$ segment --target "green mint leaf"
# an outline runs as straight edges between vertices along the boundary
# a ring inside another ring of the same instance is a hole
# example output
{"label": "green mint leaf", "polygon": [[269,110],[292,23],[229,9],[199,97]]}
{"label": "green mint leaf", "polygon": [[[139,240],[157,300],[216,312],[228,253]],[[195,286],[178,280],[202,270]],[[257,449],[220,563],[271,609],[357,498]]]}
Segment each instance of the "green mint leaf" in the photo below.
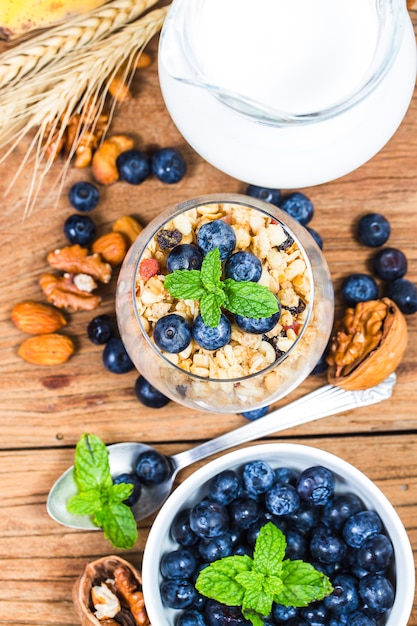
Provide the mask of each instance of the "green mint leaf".
{"label": "green mint leaf", "polygon": [[252,588],[246,590],[242,605],[242,611],[245,617],[252,614],[255,614],[266,617],[270,614],[272,608],[273,598],[266,593],[261,587],[259,588]]}
{"label": "green mint leaf", "polygon": [[264,626],[264,621],[263,617],[262,617],[250,610],[243,612],[244,617],[250,621],[253,625],[254,626]]}
{"label": "green mint leaf", "polygon": [[239,282],[229,278],[224,281],[223,286],[226,296],[225,306],[230,312],[244,316],[257,319],[271,316],[278,311],[278,303],[276,297],[267,287],[254,282],[246,281]]}
{"label": "green mint leaf", "polygon": [[103,509],[95,514],[94,521],[103,529],[105,537],[111,542],[114,547],[121,549],[129,549],[133,547],[137,541],[138,535],[137,525],[131,509],[126,504],[110,502],[103,505]]}
{"label": "green mint leaf", "polygon": [[66,508],[71,514],[83,516],[86,515],[91,515],[100,509],[102,505],[100,492],[94,489],[81,492],[72,497],[68,502]]}
{"label": "green mint leaf", "polygon": [[214,329],[219,324],[221,315],[221,306],[223,305],[225,298],[224,292],[220,290],[221,291],[209,293],[206,292],[201,299],[200,304],[200,311],[204,324]]}
{"label": "green mint leaf", "polygon": [[214,291],[221,288],[221,280],[222,266],[220,256],[220,252],[218,248],[215,248],[207,253],[203,260],[201,270],[201,279],[204,286],[207,291]]}
{"label": "green mint leaf", "polygon": [[110,472],[107,447],[99,437],[91,434],[84,433],[81,437],[76,446],[74,468],[74,479],[80,491],[85,491],[110,487],[112,483]]}
{"label": "green mint leaf", "polygon": [[261,528],[256,541],[254,551],[254,570],[258,571],[265,575],[274,575],[279,576],[281,572],[283,560],[285,556],[286,544],[285,534],[273,524],[269,522]]}
{"label": "green mint leaf", "polygon": [[282,566],[281,576],[283,583],[282,591],[274,596],[275,602],[288,606],[301,607],[306,606],[311,602],[321,599],[332,593],[333,588],[328,577],[314,568],[314,566],[299,560],[284,560]]}
{"label": "green mint leaf", "polygon": [[132,484],[124,483],[117,484],[113,484],[108,490],[106,495],[107,495],[108,502],[113,503],[117,503],[122,502],[128,498],[132,493],[134,488]]}
{"label": "green mint leaf", "polygon": [[212,563],[201,571],[195,583],[196,588],[201,594],[218,601],[231,606],[242,606],[245,593],[245,589],[236,580],[237,575],[243,572],[251,570],[252,564],[252,559],[247,556],[234,555],[236,556],[226,557]]}
{"label": "green mint leaf", "polygon": [[165,277],[164,286],[174,298],[186,300],[186,299],[199,300],[205,294],[205,289],[201,279],[201,272],[198,270],[173,270],[175,271]]}

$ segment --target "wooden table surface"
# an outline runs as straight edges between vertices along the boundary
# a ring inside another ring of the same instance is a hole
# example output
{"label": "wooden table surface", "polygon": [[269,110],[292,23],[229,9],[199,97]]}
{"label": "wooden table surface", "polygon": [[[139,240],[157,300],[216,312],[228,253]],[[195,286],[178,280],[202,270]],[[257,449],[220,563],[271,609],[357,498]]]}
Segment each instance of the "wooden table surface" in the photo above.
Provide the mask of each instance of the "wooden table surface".
{"label": "wooden table surface", "polygon": [[[95,313],[114,313],[114,296],[117,273],[102,292],[103,300],[98,311],[73,313],[64,332],[76,340],[76,354],[63,366],[43,367],[26,364],[16,354],[24,335],[10,321],[11,306],[24,299],[45,301],[37,281],[47,269],[46,252],[66,244],[62,224],[72,212],[66,193],[73,182],[91,179],[91,171],[70,169],[60,199],[53,188],[63,164],[57,163],[45,181],[32,215],[22,220],[30,182],[29,164],[6,195],[7,189],[28,147],[24,141],[1,166],[0,189],[0,233],[2,268],[0,275],[0,458],[1,489],[0,508],[0,624],[76,626],[79,622],[71,601],[71,588],[88,561],[115,552],[100,532],[81,532],[61,526],[48,517],[45,504],[49,489],[61,473],[73,462],[74,447],[82,432],[96,433],[107,443],[138,440],[152,444],[164,453],[174,453],[242,425],[245,420],[239,415],[210,414],[191,410],[172,403],[159,410],[145,408],[134,396],[135,371],[121,376],[108,372],[101,363],[101,349],[86,338],[86,326]],[[338,294],[342,278],[352,272],[368,272],[372,250],[360,245],[354,235],[358,217],[368,212],[381,212],[391,221],[392,231],[389,244],[402,250],[409,260],[408,278],[417,282],[416,216],[417,208],[417,97],[416,93],[405,120],[387,146],[372,160],[353,173],[331,183],[304,190],[314,203],[316,213],[311,224],[324,238],[324,250]],[[417,315],[407,317],[410,344],[398,372],[398,381],[392,399],[380,405],[356,410],[284,432],[268,441],[287,441],[303,443],[338,454],[372,478],[396,508],[417,552]],[[92,215],[100,235],[109,231],[115,218],[132,213],[145,225],[165,205],[210,192],[244,192],[246,185],[223,174],[204,162],[181,138],[165,110],[160,94],[155,61],[149,69],[137,73],[133,86],[134,98],[118,108],[111,130],[135,135],[137,148],[175,146],[182,150],[189,168],[186,177],[171,187],[151,178],[136,188],[120,182],[101,190],[101,202]],[[138,544],[131,551],[120,553],[139,568],[151,518],[140,523]],[[325,384],[325,377],[309,377],[285,402]],[[417,605],[408,624],[417,626]],[[149,47],[156,57],[156,42]],[[411,12],[417,26],[417,9]],[[191,469],[181,472],[181,481]],[[337,313],[341,306],[337,295]]]}

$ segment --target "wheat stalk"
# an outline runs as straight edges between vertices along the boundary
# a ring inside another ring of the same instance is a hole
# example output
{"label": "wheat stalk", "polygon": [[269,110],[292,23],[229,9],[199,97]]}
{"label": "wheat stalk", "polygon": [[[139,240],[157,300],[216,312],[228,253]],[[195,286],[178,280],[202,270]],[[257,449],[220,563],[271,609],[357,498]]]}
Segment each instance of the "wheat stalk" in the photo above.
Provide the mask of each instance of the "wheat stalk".
{"label": "wheat stalk", "polygon": [[[161,29],[168,7],[152,10],[141,18],[120,24],[120,19],[114,22],[111,31],[99,28],[100,35],[90,33],[89,20],[83,20],[83,34],[71,41],[77,44],[64,54],[57,54],[50,63],[46,64],[41,60],[36,46],[31,48],[30,64],[25,66],[20,55],[17,64],[20,68],[18,74],[8,73],[8,85],[0,90],[0,120],[4,123],[0,128],[0,148],[9,147],[0,160],[2,162],[33,127],[38,128],[12,181],[12,186],[28,160],[34,160],[33,171],[25,215],[31,211],[44,179],[52,164],[54,157],[45,158],[45,147],[53,137],[64,133],[69,121],[75,112],[83,112],[94,102],[96,110],[96,119],[89,122],[89,128],[93,127],[104,105],[109,82],[123,65],[127,83],[132,76],[131,69],[149,40]],[[132,4],[132,0],[113,0],[112,8],[131,5],[129,18],[138,11],[155,4],[155,0],[137,0]],[[61,187],[72,156],[86,129],[80,125],[72,151],[67,157],[61,173]],[[16,81],[16,76],[20,75],[25,72],[25,80]],[[70,26],[71,38],[75,27]],[[57,44],[52,38],[52,46]],[[38,63],[33,61],[39,56]]]}
{"label": "wheat stalk", "polygon": [[26,81],[30,77],[41,72],[43,68],[47,66],[51,67],[67,54],[71,54],[92,43],[105,37],[125,24],[136,19],[152,6],[156,4],[158,0],[114,0],[105,5],[90,12],[86,15],[81,15],[71,19],[65,23],[51,28],[1,54],[0,55],[0,95],[6,87],[10,89],[19,83],[23,77]]}

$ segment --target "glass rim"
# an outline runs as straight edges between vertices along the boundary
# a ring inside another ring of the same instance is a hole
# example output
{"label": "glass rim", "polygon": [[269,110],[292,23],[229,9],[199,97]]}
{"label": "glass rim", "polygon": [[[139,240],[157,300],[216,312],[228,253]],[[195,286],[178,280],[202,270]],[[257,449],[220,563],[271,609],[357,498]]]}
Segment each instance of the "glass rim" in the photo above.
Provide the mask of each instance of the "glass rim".
{"label": "glass rim", "polygon": [[[168,69],[168,73],[176,80],[204,89],[226,106],[255,122],[276,126],[295,125],[304,125],[329,120],[345,112],[365,99],[378,85],[383,79],[391,67],[400,47],[405,21],[406,8],[404,0],[373,0],[379,20],[379,25],[375,51],[371,63],[367,69],[365,76],[354,90],[339,101],[327,107],[306,113],[295,113],[269,106],[257,100],[215,84],[204,76],[204,72],[197,61],[192,51],[186,20],[191,19],[188,11],[183,10],[181,27],[177,31],[181,33],[184,52],[188,64],[194,72],[194,76],[189,77],[176,75]],[[174,0],[171,12],[181,12],[181,0]],[[198,11],[202,5],[193,0],[193,9]],[[163,46],[164,32],[163,28],[160,45]]]}
{"label": "glass rim", "polygon": [[[144,328],[137,308],[136,289],[136,282],[140,264],[148,243],[164,225],[154,226],[152,220],[140,235],[147,234],[146,242],[142,247],[141,253],[137,256],[132,277],[131,289],[134,314],[141,333],[158,358],[162,359],[166,365],[173,368],[178,372],[196,381],[215,383],[240,383],[267,373],[285,361],[299,344],[311,320],[315,293],[313,272],[311,264],[305,249],[290,227],[285,224],[278,218],[269,213],[267,203],[261,200],[240,194],[221,193],[223,194],[209,194],[185,201],[173,206],[171,215],[168,221],[177,215],[206,204],[220,203],[239,204],[259,211],[266,214],[280,223],[283,228],[291,235],[301,251],[307,267],[310,284],[310,296],[306,318],[300,333],[287,352],[265,368],[256,372],[237,378],[212,378],[200,376],[192,373],[175,364],[158,349]],[[277,207],[270,205],[275,209],[282,210]],[[254,206],[249,205],[252,201]]]}

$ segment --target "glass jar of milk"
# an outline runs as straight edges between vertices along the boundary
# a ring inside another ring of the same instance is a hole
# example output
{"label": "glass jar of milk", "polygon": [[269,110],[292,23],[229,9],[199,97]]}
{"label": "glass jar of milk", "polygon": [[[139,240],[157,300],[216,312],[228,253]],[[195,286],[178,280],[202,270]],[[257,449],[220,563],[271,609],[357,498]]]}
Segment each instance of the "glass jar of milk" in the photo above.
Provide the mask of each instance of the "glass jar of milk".
{"label": "glass jar of milk", "polygon": [[398,128],[409,106],[416,80],[416,42],[405,0],[255,0],[173,0],[161,34],[159,53],[159,71],[162,93],[172,119],[187,142],[207,161],[222,171],[245,182],[272,188],[299,188],[323,183],[340,177],[354,170],[371,158],[384,146]]}

